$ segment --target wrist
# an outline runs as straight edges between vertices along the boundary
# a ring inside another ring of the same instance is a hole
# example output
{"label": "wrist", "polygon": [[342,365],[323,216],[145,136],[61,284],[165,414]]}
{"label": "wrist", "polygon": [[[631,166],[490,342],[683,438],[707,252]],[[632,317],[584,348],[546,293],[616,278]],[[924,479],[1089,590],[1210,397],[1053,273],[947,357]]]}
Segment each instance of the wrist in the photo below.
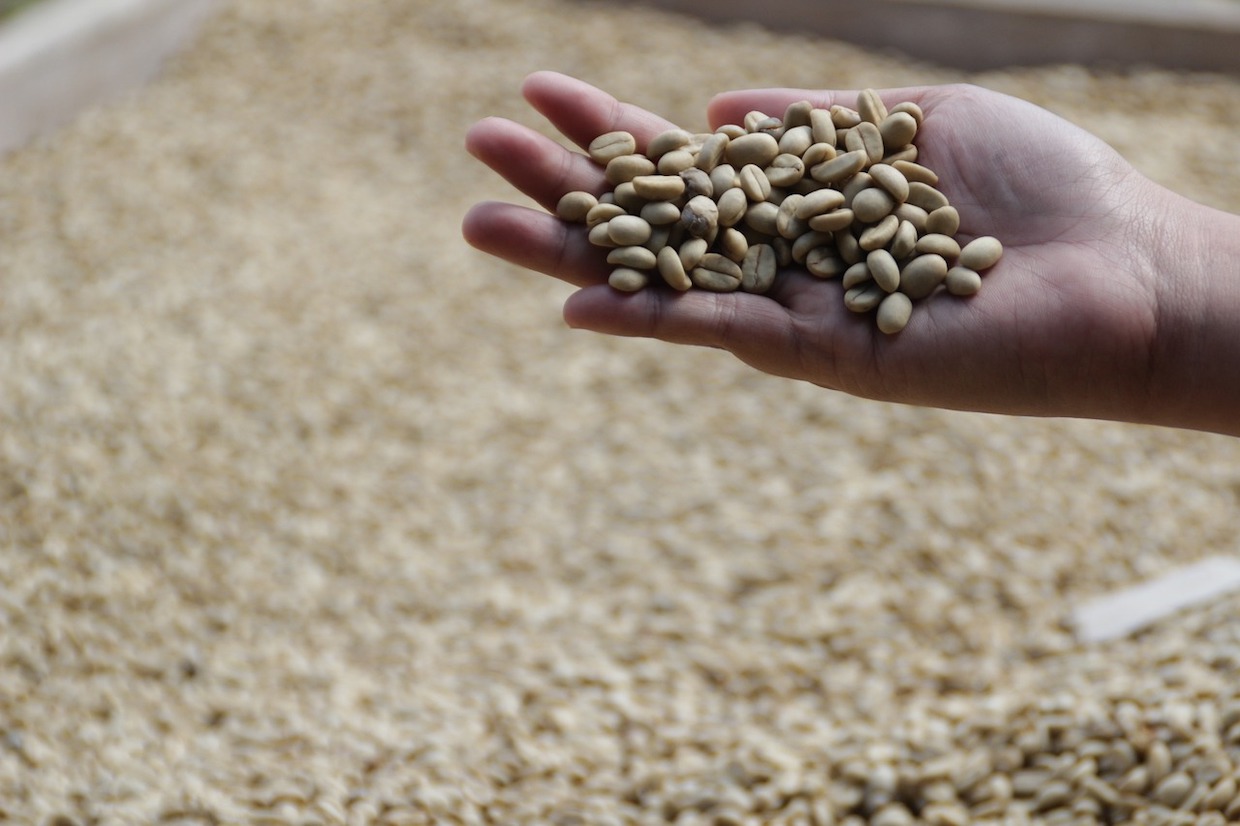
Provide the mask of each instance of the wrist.
{"label": "wrist", "polygon": [[1240,217],[1164,192],[1162,202],[1167,208],[1153,219],[1153,275],[1158,329],[1151,350],[1148,421],[1154,423],[1240,436]]}

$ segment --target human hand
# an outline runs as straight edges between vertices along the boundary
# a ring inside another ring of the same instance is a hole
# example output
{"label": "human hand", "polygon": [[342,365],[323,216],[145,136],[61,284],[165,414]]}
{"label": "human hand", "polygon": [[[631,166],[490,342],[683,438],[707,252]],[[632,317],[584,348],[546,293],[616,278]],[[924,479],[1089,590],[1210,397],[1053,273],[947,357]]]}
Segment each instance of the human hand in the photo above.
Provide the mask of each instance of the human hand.
{"label": "human hand", "polygon": [[[617,335],[649,336],[672,342],[724,348],[759,370],[870,398],[925,405],[1020,414],[1080,416],[1131,421],[1159,421],[1152,370],[1165,353],[1158,341],[1168,251],[1151,242],[1167,228],[1161,209],[1176,206],[1176,198],[1143,177],[1102,141],[1037,106],[971,85],[882,90],[887,106],[910,99],[926,112],[917,140],[920,162],[940,174],[939,188],[961,213],[960,241],[991,234],[1004,242],[1004,258],[985,274],[981,292],[966,300],[940,292],[918,303],[908,327],[895,336],[883,335],[869,319],[845,310],[838,282],[820,280],[797,267],[783,272],[768,295],[651,289],[625,295],[606,286],[605,252],[588,245],[584,228],[565,224],[553,216],[504,204],[484,203],[471,210],[463,226],[465,237],[482,250],[583,287],[564,306],[569,325]],[[490,118],[476,125],[467,136],[467,149],[549,210],[569,190],[605,191],[602,171],[587,158],[514,123]],[[643,144],[673,124],[574,79],[551,73],[537,73],[522,88],[528,101],[579,147],[606,131],[625,129]],[[817,106],[854,105],[857,93],[773,89],[726,93],[710,101],[709,125],[740,122],[750,109],[779,114],[791,103],[805,98]]]}

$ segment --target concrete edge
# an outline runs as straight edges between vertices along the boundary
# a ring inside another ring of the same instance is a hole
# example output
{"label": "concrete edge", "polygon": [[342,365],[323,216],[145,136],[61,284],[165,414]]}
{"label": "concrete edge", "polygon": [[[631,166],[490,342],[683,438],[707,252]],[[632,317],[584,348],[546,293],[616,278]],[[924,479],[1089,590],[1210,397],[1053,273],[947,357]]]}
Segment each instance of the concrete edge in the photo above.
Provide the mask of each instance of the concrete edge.
{"label": "concrete edge", "polygon": [[1036,3],[1025,0],[768,0],[760,5],[741,0],[640,0],[646,5],[695,16],[714,22],[750,21],[775,30],[828,37],[870,48],[898,51],[919,60],[969,70],[1066,63],[1103,67],[1147,66],[1196,71],[1240,73],[1240,2],[1196,0],[1174,5],[1174,15],[1168,15],[1167,4],[1089,0]]}
{"label": "concrete edge", "polygon": [[0,154],[64,124],[85,108],[107,100],[148,80],[157,72],[165,59],[185,44],[215,4],[215,0],[111,0],[107,3],[84,3],[79,0],[45,0],[0,23]]}

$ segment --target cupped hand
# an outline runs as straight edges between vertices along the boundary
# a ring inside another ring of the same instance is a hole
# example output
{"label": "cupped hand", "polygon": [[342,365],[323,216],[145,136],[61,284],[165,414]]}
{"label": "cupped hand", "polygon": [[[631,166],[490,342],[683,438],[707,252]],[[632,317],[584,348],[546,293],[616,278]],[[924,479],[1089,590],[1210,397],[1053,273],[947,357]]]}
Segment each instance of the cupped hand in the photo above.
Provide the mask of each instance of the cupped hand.
{"label": "cupped hand", "polygon": [[[926,114],[918,135],[919,161],[939,174],[939,188],[961,214],[960,241],[991,234],[1004,242],[1004,258],[984,275],[981,292],[966,299],[939,292],[917,303],[910,324],[896,336],[880,333],[870,318],[846,310],[838,280],[821,280],[796,267],[783,271],[770,294],[760,295],[652,288],[628,295],[606,286],[605,252],[588,244],[584,227],[564,223],[550,213],[565,191],[606,191],[603,173],[589,158],[514,122],[493,118],[477,123],[467,135],[467,149],[549,212],[492,202],[476,205],[464,219],[464,237],[483,251],[580,286],[563,307],[569,325],[615,335],[638,336],[725,349],[759,370],[874,399],[952,408],[1035,415],[1065,415],[1140,421],[1145,403],[1158,316],[1157,264],[1144,243],[1160,193],[1103,142],[1044,109],[1008,96],[968,85],[881,90],[886,105],[913,100]],[[527,101],[580,148],[603,132],[621,129],[634,133],[641,150],[650,138],[674,124],[573,78],[545,71],[528,77],[522,89]],[[856,104],[856,91],[763,90],[727,92],[709,102],[709,126],[740,122],[751,109],[781,116],[788,104],[805,99],[820,107]]]}

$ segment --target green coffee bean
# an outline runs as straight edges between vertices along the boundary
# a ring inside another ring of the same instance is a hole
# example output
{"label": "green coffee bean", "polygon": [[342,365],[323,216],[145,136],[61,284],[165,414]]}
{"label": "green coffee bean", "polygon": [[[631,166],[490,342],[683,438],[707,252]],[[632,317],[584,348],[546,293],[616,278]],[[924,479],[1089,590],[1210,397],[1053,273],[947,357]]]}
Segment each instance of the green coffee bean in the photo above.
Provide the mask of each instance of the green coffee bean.
{"label": "green coffee bean", "polygon": [[960,251],[958,261],[959,265],[979,272],[995,265],[1003,254],[1002,244],[995,238],[991,236],[981,236],[966,244]]}
{"label": "green coffee bean", "polygon": [[573,191],[567,193],[560,198],[557,204],[556,211],[559,217],[567,221],[577,223],[584,222],[590,210],[598,205],[598,198],[591,193],[582,191]]}
{"label": "green coffee bean", "polygon": [[626,155],[630,155],[636,152],[637,146],[634,136],[626,131],[613,131],[598,136],[588,146],[588,153],[592,160],[601,165],[606,165],[615,158]]}
{"label": "green coffee bean", "polygon": [[912,301],[905,293],[896,292],[884,297],[878,307],[876,319],[877,325],[881,332],[890,335],[903,330],[910,320],[912,309]]}

